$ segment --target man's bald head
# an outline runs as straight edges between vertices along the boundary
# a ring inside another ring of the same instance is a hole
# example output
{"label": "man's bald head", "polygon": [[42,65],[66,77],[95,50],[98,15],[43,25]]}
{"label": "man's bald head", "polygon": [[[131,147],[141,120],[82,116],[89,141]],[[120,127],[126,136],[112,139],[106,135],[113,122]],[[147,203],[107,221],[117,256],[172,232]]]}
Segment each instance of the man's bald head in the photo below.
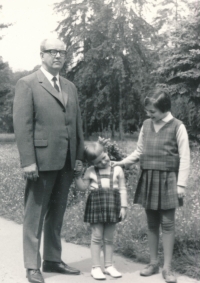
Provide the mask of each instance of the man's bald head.
{"label": "man's bald head", "polygon": [[48,38],[46,39],[45,39],[41,42],[40,47],[40,51],[42,52],[48,49],[52,49],[50,48],[48,47],[57,44],[63,45],[63,47],[64,51],[66,49],[66,45],[65,44],[62,40],[55,38]]}

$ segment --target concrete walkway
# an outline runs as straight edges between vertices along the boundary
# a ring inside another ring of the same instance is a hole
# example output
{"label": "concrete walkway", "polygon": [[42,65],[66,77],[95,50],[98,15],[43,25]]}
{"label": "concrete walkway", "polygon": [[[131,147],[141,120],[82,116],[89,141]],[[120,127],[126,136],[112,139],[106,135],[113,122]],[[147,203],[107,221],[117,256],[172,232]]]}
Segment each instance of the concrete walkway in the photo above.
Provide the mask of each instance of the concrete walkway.
{"label": "concrete walkway", "polygon": [[[22,226],[10,221],[0,218],[0,282],[5,283],[26,283],[28,282],[25,276],[25,270],[23,267],[22,240]],[[90,274],[91,264],[91,257],[89,248],[64,242],[62,242],[63,249],[62,258],[66,263],[81,270],[81,275],[77,276],[63,275],[52,273],[43,273],[45,283],[90,283],[99,282],[92,278]],[[107,282],[129,283],[164,283],[161,273],[150,277],[144,278],[139,275],[139,270],[144,267],[144,265],[135,263],[121,256],[115,255],[114,260],[115,265],[119,271],[123,273],[123,277],[118,279],[114,279],[107,275]],[[178,283],[200,283],[200,282],[185,276],[181,276],[177,275]]]}

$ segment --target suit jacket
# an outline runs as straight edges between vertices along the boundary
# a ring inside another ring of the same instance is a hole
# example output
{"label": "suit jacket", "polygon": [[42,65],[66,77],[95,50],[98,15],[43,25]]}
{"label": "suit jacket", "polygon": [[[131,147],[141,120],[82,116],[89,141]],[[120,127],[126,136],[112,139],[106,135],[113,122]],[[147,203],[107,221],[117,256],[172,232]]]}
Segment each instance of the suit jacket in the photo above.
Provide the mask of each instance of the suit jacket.
{"label": "suit jacket", "polygon": [[15,134],[21,162],[21,166],[25,167],[35,163],[37,164],[39,171],[44,171],[59,170],[63,168],[66,160],[68,145],[69,144],[72,168],[74,168],[75,160],[83,160],[83,148],[84,150],[83,139],[82,124],[78,100],[76,88],[73,83],[60,76],[60,84],[62,92],[65,97],[66,105],[63,105],[59,98],[58,93],[45,76],[41,70],[39,70],[19,80],[16,85],[14,103],[13,117]]}

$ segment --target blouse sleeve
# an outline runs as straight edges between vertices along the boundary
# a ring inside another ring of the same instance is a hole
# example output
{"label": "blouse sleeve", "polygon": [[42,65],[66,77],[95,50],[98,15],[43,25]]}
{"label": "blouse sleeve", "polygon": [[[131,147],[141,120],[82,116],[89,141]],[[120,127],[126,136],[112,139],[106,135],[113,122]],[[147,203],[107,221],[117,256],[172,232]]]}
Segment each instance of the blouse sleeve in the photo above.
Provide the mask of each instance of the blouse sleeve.
{"label": "blouse sleeve", "polygon": [[127,189],[125,183],[125,178],[124,173],[121,167],[117,168],[119,169],[119,190],[121,203],[121,207],[126,207],[128,206],[127,195]]}
{"label": "blouse sleeve", "polygon": [[178,130],[176,135],[178,146],[179,155],[180,159],[180,163],[179,168],[177,185],[185,187],[187,184],[188,177],[189,173],[190,163],[190,152],[188,136],[185,126],[182,124],[181,124]]}

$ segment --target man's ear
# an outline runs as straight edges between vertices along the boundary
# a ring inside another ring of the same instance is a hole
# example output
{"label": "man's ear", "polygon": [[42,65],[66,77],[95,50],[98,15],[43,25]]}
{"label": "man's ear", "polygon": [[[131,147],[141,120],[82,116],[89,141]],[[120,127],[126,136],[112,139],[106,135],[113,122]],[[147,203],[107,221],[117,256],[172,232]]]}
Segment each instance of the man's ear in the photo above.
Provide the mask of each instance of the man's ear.
{"label": "man's ear", "polygon": [[40,52],[40,57],[43,61],[44,53],[43,52]]}

